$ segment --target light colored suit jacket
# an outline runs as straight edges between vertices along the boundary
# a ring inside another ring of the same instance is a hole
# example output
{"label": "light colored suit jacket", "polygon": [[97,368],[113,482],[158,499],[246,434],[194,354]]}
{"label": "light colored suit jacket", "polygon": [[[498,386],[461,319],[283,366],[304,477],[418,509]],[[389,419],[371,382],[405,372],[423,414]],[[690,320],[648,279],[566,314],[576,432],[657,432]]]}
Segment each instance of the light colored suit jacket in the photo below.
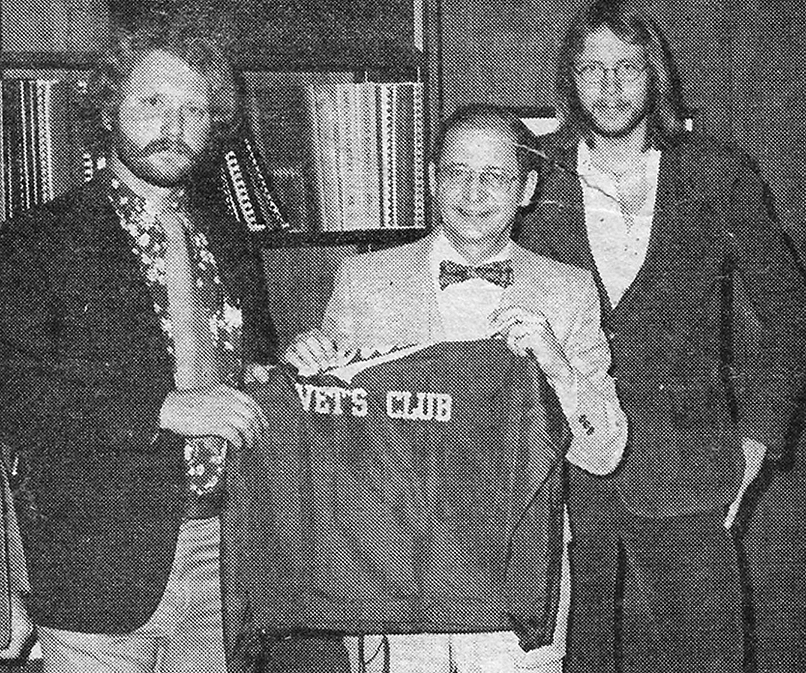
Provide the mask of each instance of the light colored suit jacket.
{"label": "light colored suit jacket", "polygon": [[[501,307],[520,306],[530,311],[540,311],[547,317],[576,374],[576,403],[574,412],[566,411],[573,439],[567,455],[568,460],[593,473],[606,474],[616,468],[626,442],[626,422],[616,397],[614,381],[607,373],[610,366],[610,351],[601,328],[598,293],[590,272],[537,255],[513,243],[511,255],[514,281],[503,293]],[[418,241],[393,248],[347,258],[341,265],[323,320],[323,330],[345,346],[388,346],[445,341],[448,337],[443,326],[430,265],[430,253],[438,231]]]}

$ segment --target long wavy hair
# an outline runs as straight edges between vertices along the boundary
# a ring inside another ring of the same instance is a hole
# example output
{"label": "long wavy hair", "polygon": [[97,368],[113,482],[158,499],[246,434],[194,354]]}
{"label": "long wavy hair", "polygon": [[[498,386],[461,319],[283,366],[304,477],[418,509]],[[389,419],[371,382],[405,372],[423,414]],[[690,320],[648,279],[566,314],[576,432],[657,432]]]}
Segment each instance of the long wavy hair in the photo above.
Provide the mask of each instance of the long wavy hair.
{"label": "long wavy hair", "polygon": [[650,137],[648,143],[662,146],[666,140],[685,132],[685,107],[683,103],[680,79],[669,45],[657,24],[635,0],[596,0],[583,8],[573,19],[560,46],[555,86],[558,113],[564,125],[581,136],[590,139],[592,134],[578,94],[575,78],[574,64],[577,56],[583,51],[586,38],[603,27],[607,27],[618,37],[627,43],[639,46],[643,49],[648,65],[649,77],[648,124]]}
{"label": "long wavy hair", "polygon": [[83,114],[85,121],[85,139],[89,146],[105,151],[112,149],[113,139],[108,120],[116,118],[121,100],[121,90],[133,70],[146,55],[155,51],[164,51],[184,61],[205,78],[209,87],[211,127],[211,151],[215,151],[230,139],[237,128],[239,103],[238,93],[232,69],[217,41],[208,35],[202,35],[195,28],[164,21],[146,23],[134,31],[120,29],[114,33],[110,53],[89,78]]}

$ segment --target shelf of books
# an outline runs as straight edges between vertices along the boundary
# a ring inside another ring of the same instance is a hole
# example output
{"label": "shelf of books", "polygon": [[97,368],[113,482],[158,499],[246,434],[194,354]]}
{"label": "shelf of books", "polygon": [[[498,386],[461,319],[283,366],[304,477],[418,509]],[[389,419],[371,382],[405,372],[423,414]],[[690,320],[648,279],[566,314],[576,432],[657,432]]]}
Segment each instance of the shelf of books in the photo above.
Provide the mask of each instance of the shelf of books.
{"label": "shelf of books", "polygon": [[0,147],[0,173],[2,177],[2,189],[0,193],[0,220],[7,219],[36,205],[50,200],[91,177],[96,162],[85,147],[81,134],[80,103],[86,92],[86,82],[75,72],[71,78],[59,78],[59,73],[43,73],[37,78],[20,78],[16,72],[16,77],[0,80]]}
{"label": "shelf of books", "polygon": [[425,155],[423,85],[419,81],[355,82],[353,72],[308,72],[258,73],[244,73],[245,107],[249,121],[242,148],[235,148],[226,156],[230,205],[267,247],[382,243],[415,239],[425,230]]}
{"label": "shelf of books", "polygon": [[[425,145],[422,83],[417,81],[355,82],[354,72],[244,72],[244,119],[242,131],[223,157],[220,187],[234,214],[252,231],[264,247],[395,243],[413,240],[425,231]],[[103,159],[87,147],[83,138],[82,102],[86,92],[86,71],[18,71],[0,82],[0,146],[0,172],[4,181],[0,199],[0,221],[48,200],[91,178]]]}

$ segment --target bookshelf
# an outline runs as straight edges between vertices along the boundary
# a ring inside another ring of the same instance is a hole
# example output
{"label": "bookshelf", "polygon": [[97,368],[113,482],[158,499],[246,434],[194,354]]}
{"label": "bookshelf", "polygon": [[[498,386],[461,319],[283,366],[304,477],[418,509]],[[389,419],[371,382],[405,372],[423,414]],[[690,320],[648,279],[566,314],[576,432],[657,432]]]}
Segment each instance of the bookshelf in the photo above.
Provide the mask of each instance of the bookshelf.
{"label": "bookshelf", "polygon": [[[425,0],[401,0],[301,3],[290,1],[246,0],[224,7],[212,0],[197,2],[178,0],[46,0],[35,14],[25,0],[8,0],[0,10],[0,80],[81,80],[102,60],[111,25],[133,26],[155,12],[172,12],[221,36],[241,77],[247,109],[243,128],[246,145],[232,148],[229,197],[236,213],[239,199],[247,199],[245,219],[260,246],[270,249],[286,246],[387,245],[417,237],[406,229],[426,229],[424,150],[427,140],[426,110]],[[309,95],[353,96],[352,103],[338,100],[317,119],[277,126],[277,119],[303,120],[311,114],[304,104],[277,106],[307,89]],[[419,107],[415,114],[412,103],[399,103],[392,116],[401,119],[390,140],[382,135],[391,122],[378,107],[384,96],[411,100],[415,91]],[[359,218],[353,203],[367,192],[369,197]],[[311,82],[329,79],[333,86],[316,89]],[[322,138],[332,138],[331,146],[321,149]],[[405,125],[406,142],[396,142]],[[416,144],[417,156],[404,150]],[[8,156],[4,170],[17,159]]]}
{"label": "bookshelf", "polygon": [[[241,0],[237,3],[221,3],[214,0],[68,0],[3,0],[0,10],[0,83],[16,80],[86,81],[90,71],[102,61],[112,26],[134,27],[155,12],[177,15],[222,38],[241,82],[245,114],[240,141],[222,163],[222,195],[252,232],[256,245],[262,249],[274,315],[282,340],[319,323],[338,261],[357,252],[409,242],[424,235],[430,226],[427,198],[425,156],[434,106],[428,77],[435,60],[429,52],[429,34],[435,24],[435,0],[319,0],[315,3],[301,3],[296,0]],[[327,154],[321,148],[321,139],[331,139]],[[415,94],[418,106],[416,131],[413,111]],[[355,167],[346,166],[346,155],[353,155]],[[416,132],[417,158],[411,147]]]}

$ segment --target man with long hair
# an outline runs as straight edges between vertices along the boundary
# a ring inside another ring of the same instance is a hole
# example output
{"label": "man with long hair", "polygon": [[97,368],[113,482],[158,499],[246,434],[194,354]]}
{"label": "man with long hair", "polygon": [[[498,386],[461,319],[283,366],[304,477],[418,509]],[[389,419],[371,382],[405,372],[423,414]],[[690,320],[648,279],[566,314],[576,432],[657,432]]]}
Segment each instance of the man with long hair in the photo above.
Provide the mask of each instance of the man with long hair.
{"label": "man with long hair", "polygon": [[623,464],[613,476],[595,477],[568,466],[572,592],[566,669],[570,671],[742,671],[743,662],[742,598],[736,548],[728,530],[748,484],[753,481],[763,462],[781,454],[795,403],[797,350],[804,342],[801,285],[783,233],[769,209],[766,189],[751,160],[734,150],[686,131],[679,81],[669,47],[655,22],[635,3],[624,0],[596,0],[575,16],[561,46],[556,84],[561,128],[539,140],[540,177],[531,212],[523,219],[519,243],[537,252],[593,271],[600,295],[603,327],[610,341],[618,393],[629,422],[630,436]]}
{"label": "man with long hair", "polygon": [[19,455],[22,484],[17,493],[17,511],[30,579],[26,607],[38,629],[46,671],[219,671],[224,669],[219,555],[220,519],[227,448],[252,442],[266,420],[256,402],[237,389],[253,365],[273,357],[274,339],[259,260],[244,231],[196,180],[221,138],[233,127],[236,107],[232,74],[214,41],[166,23],[119,36],[114,54],[89,83],[96,127],[108,150],[108,166],[90,182],[60,198],[5,223],[0,240],[0,432]]}

